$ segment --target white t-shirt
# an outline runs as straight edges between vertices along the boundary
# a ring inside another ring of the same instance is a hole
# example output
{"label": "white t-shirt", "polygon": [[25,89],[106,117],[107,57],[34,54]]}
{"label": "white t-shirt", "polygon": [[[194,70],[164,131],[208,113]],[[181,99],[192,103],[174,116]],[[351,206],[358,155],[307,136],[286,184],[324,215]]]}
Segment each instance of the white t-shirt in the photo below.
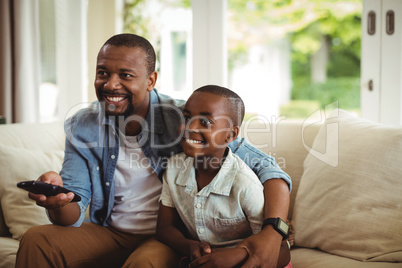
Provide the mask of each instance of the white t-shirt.
{"label": "white t-shirt", "polygon": [[118,159],[114,176],[114,189],[115,195],[114,206],[112,210],[111,215],[108,221],[109,225],[121,231],[138,234],[155,234],[157,217],[159,205],[158,201],[161,193],[162,184],[141,149],[138,143],[137,136],[125,136],[121,134],[122,139],[126,146],[120,146]]}

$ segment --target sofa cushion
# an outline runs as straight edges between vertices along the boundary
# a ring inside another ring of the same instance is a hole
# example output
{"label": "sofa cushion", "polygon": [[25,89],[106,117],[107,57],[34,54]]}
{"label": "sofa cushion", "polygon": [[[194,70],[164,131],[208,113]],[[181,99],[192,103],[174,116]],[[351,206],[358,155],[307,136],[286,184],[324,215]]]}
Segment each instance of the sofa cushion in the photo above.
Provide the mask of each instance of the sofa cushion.
{"label": "sofa cushion", "polygon": [[292,120],[272,120],[272,122],[253,122],[251,120],[243,123],[241,131],[241,135],[247,139],[251,144],[265,153],[274,157],[281,169],[291,177],[292,181],[292,187],[288,218],[291,220],[295,197],[297,192],[300,180],[303,170],[303,164],[308,152],[306,148],[305,150],[304,144],[311,146],[320,127],[320,123],[311,123],[306,121]]}
{"label": "sofa cushion", "polygon": [[402,167],[401,163],[402,155],[402,127],[396,127],[377,124],[354,116],[342,110],[337,110],[327,118],[326,123],[322,126],[304,163],[304,170],[296,198],[293,216],[293,224],[295,232],[295,245],[310,248],[318,248],[326,252],[363,261],[371,261],[402,262]]}
{"label": "sofa cushion", "polygon": [[15,267],[16,255],[19,245],[19,241],[16,240],[11,238],[1,237],[0,238],[0,267],[4,268],[9,267]]}
{"label": "sofa cushion", "polygon": [[296,268],[323,268],[321,267],[330,268],[394,268],[402,268],[400,263],[370,262],[359,261],[348,258],[335,255],[324,252],[316,249],[304,248],[296,248],[291,250],[291,256],[292,266]]}
{"label": "sofa cushion", "polygon": [[0,143],[0,202],[4,217],[5,222],[9,229],[9,231],[14,239],[20,239],[25,231],[32,226],[49,223],[46,213],[44,208],[37,206],[34,201],[29,199],[27,192],[16,187],[17,182],[27,180],[36,180],[42,173],[53,170],[58,172],[61,168],[64,151],[58,151],[46,152],[29,150],[2,145]]}

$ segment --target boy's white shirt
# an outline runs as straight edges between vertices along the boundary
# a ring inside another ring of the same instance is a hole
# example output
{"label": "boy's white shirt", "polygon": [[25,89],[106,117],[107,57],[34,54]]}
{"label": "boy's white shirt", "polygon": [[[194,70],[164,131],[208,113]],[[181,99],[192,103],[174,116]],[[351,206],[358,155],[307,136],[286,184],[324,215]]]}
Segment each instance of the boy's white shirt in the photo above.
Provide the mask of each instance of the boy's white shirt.
{"label": "boy's white shirt", "polygon": [[263,219],[264,198],[263,187],[257,176],[240,158],[233,154],[230,150],[220,170],[213,180],[199,192],[197,188],[193,158],[187,156],[183,153],[173,156],[168,162],[167,169],[163,177],[163,183],[162,194],[160,199],[163,205],[175,208],[186,226],[192,239],[207,242],[214,246],[234,246],[245,238],[260,231]]}

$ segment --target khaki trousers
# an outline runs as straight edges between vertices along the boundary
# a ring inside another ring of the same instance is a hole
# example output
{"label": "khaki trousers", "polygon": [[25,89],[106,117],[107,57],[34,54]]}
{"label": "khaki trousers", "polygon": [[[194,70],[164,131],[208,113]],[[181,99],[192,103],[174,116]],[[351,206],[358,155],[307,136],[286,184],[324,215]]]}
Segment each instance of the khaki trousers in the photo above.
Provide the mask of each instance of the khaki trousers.
{"label": "khaki trousers", "polygon": [[65,227],[54,225],[46,225],[34,227],[28,230],[24,235],[21,241],[17,255],[16,268],[28,268],[49,267],[60,268],[64,267],[79,268],[103,267],[107,268],[120,267],[164,267],[178,267],[179,257],[167,246],[155,240],[152,236],[146,235],[136,235],[117,231],[110,227],[105,227],[90,223],[83,223],[81,227]]}

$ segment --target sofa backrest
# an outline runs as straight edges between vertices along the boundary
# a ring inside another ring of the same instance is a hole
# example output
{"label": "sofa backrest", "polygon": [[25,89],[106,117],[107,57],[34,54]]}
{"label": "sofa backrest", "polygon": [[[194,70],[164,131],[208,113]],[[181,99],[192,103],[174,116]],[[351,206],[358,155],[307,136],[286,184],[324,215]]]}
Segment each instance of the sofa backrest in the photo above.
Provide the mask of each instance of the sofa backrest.
{"label": "sofa backrest", "polygon": [[8,146],[32,150],[46,151],[57,150],[63,150],[65,141],[64,138],[65,136],[63,126],[63,122],[57,122],[55,123],[31,124],[8,124],[0,125],[0,144]]}
{"label": "sofa backrest", "polygon": [[[289,213],[290,220],[293,210],[294,202],[303,170],[303,163],[308,153],[308,149],[312,144],[321,124],[306,125],[304,121],[283,120],[278,123],[271,124],[258,122],[244,123],[241,130],[241,136],[245,137],[255,146],[264,152],[274,157],[279,165],[292,179],[292,188]],[[65,135],[62,121],[57,123],[37,124],[12,124],[0,125],[0,145],[35,151],[51,152],[64,150]],[[8,228],[5,223],[2,207],[0,202],[0,236],[9,236]]]}
{"label": "sofa backrest", "polygon": [[291,220],[295,198],[303,171],[303,163],[308,153],[308,149],[312,146],[314,139],[317,134],[321,124],[311,124],[306,121],[298,120],[283,120],[281,121],[272,123],[254,122],[249,123],[247,121],[243,123],[240,135],[249,140],[251,144],[258,148],[265,153],[274,157],[279,165],[292,179],[292,188],[289,212],[288,215],[289,220]]}

